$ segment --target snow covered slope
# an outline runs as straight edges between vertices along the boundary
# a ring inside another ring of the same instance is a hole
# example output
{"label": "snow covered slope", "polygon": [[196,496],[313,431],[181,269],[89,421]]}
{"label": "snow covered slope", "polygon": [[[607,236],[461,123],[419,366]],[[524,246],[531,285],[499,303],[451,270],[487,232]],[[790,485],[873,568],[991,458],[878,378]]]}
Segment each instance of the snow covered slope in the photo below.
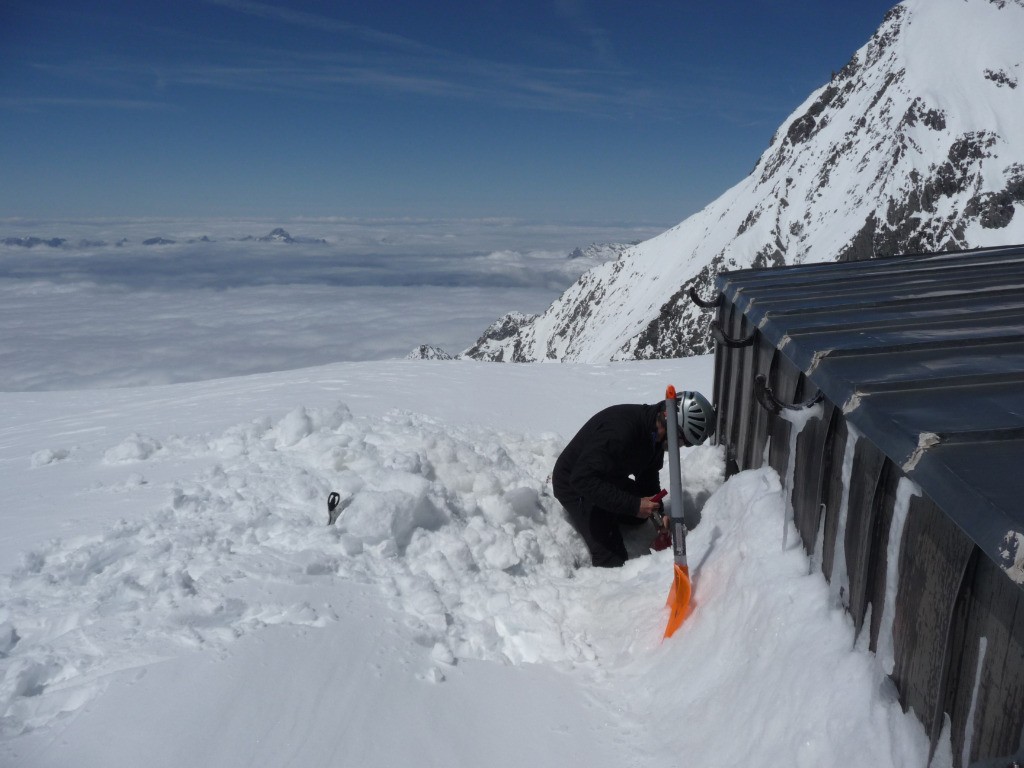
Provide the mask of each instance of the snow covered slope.
{"label": "snow covered slope", "polygon": [[1021,0],[907,0],[891,10],[875,34],[829,82],[810,95],[782,125],[750,175],[703,210],[672,229],[627,251],[622,258],[588,271],[546,311],[510,335],[469,354],[480,359],[522,361],[552,359],[586,362],[667,357],[708,352],[707,316],[686,297],[691,286],[706,292],[718,270],[849,259],[918,251],[955,250],[1024,241],[1024,105],[1024,4]]}
{"label": "snow covered slope", "polygon": [[[926,768],[929,740],[912,714],[904,713],[877,657],[854,639],[852,621],[811,564],[785,516],[784,483],[768,468],[723,481],[722,451],[713,445],[687,451],[684,474],[690,488],[714,491],[689,539],[696,610],[670,641],[661,642],[673,558],[668,550],[634,559],[621,569],[575,568],[584,550],[549,494],[548,474],[564,440],[597,408],[618,401],[649,401],[669,382],[706,389],[714,372],[711,357],[592,365],[488,365],[465,360],[356,363],[167,386],[63,392],[0,393],[0,483],[0,764],[6,768],[269,768],[319,766],[442,768],[586,765],[595,768],[758,765]],[[328,527],[325,494],[333,487],[347,500],[342,518]]]}

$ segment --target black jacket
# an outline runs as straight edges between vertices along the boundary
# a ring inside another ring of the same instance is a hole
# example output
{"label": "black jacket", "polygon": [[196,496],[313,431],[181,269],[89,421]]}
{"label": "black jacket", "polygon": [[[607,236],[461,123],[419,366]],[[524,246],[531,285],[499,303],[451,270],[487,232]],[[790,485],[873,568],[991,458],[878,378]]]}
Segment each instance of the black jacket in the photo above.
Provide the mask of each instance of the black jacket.
{"label": "black jacket", "polygon": [[663,404],[647,405],[624,404],[609,407],[591,417],[568,444],[557,459],[552,478],[555,496],[560,499],[582,498],[587,505],[602,508],[618,516],[631,517],[638,513],[640,498],[653,495],[660,489],[659,472],[663,465],[664,444],[656,442],[656,417],[663,409]]}

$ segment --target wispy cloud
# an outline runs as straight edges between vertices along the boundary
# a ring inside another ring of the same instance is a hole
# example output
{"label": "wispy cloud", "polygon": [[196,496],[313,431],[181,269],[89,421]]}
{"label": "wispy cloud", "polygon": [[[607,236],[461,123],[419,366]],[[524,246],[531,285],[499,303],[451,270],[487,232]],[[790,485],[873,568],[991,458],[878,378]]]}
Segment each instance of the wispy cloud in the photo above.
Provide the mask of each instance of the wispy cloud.
{"label": "wispy cloud", "polygon": [[222,51],[204,61],[166,61],[144,64],[125,58],[107,58],[101,61],[77,61],[47,67],[48,72],[71,82],[101,78],[107,90],[118,89],[161,97],[157,99],[34,97],[0,99],[0,105],[11,107],[99,106],[124,109],[166,108],[174,101],[173,88],[193,87],[233,91],[263,92],[276,95],[331,101],[356,90],[394,96],[411,95],[496,104],[511,108],[611,116],[655,102],[649,90],[607,72],[577,68],[543,68],[440,56],[432,57],[371,53],[310,53],[253,47],[244,53]]}
{"label": "wispy cloud", "polygon": [[[179,87],[263,93],[317,101],[338,101],[359,92],[398,98],[416,96],[519,109],[613,117],[641,110],[664,109],[668,99],[658,99],[634,72],[617,64],[606,32],[592,22],[586,6],[574,0],[562,0],[557,11],[574,35],[585,42],[580,66],[545,66],[528,60],[502,61],[471,55],[326,15],[255,0],[204,0],[209,6],[289,28],[289,33],[273,36],[273,43],[236,35],[230,24],[222,28],[162,26],[139,19],[131,20],[132,35],[153,42],[145,59],[116,46],[84,51],[40,50],[26,66],[49,79],[49,85],[18,95],[9,92],[0,99],[0,109],[93,107],[121,110],[167,109],[182,103]],[[129,21],[111,18],[102,22],[108,27]]]}
{"label": "wispy cloud", "polygon": [[423,51],[436,50],[402,36],[383,32],[361,25],[352,24],[327,16],[250,0],[206,0],[207,3],[248,15],[279,21],[291,25],[321,31],[344,33],[360,37],[366,41],[398,49]]}
{"label": "wispy cloud", "polygon": [[544,67],[500,62],[464,55],[361,25],[352,24],[330,17],[250,0],[206,0],[211,4],[241,13],[308,29],[337,33],[359,41],[359,47],[342,53],[335,51],[315,53],[254,48],[247,52],[245,62],[227,67],[207,66],[178,73],[184,82],[211,87],[261,89],[286,93],[306,92],[328,98],[335,94],[323,91],[324,86],[366,89],[381,93],[429,95],[437,97],[494,102],[512,107],[544,110],[615,114],[649,100],[649,92],[631,81],[630,75],[614,64],[606,33],[588,22],[584,8],[566,9],[565,14],[591,40],[599,67]]}

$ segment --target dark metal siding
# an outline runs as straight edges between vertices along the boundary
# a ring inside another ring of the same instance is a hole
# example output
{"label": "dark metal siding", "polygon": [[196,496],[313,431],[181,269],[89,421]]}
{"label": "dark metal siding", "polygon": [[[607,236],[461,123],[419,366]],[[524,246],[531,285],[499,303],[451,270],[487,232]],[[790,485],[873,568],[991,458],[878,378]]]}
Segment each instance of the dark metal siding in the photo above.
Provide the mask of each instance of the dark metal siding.
{"label": "dark metal siding", "polygon": [[[1024,531],[1024,245],[959,254],[927,254],[870,261],[724,273],[717,281],[724,298],[718,313],[715,397],[719,412],[719,439],[726,445],[732,471],[761,467],[764,459],[792,486],[793,519],[804,547],[841,595],[859,633],[867,630],[871,649],[879,648],[891,551],[898,559],[899,581],[892,618],[893,676],[904,706],[916,713],[936,745],[948,717],[955,765],[1019,751],[1024,720],[1024,574],[1015,566],[1016,536]],[[790,479],[791,422],[759,405],[753,381],[760,374],[779,402],[798,403],[823,393],[822,414],[800,432]],[[923,493],[911,499],[900,542],[889,543],[897,489],[903,478],[910,478]],[[844,456],[850,444],[854,446],[850,483],[844,486]],[[840,547],[848,582],[836,583]],[[845,503],[847,512],[842,528],[839,513]]]}

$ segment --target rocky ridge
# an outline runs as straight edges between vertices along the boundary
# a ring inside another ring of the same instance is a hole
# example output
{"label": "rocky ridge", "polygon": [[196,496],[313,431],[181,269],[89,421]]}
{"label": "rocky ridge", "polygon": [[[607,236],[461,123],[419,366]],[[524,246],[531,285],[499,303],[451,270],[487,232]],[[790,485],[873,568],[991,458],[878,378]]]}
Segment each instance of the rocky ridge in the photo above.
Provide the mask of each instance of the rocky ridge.
{"label": "rocky ridge", "polygon": [[698,213],[663,234],[624,251],[621,257],[588,271],[540,316],[500,319],[465,356],[510,362],[553,360],[591,362],[672,357],[706,353],[713,348],[706,332],[711,313],[690,301],[690,289],[707,296],[719,271],[931,251],[952,251],[1024,241],[1024,103],[1017,86],[1024,77],[1024,49],[1017,38],[1024,27],[1024,0],[907,0],[890,11],[870,40],[782,124],[750,175]]}

